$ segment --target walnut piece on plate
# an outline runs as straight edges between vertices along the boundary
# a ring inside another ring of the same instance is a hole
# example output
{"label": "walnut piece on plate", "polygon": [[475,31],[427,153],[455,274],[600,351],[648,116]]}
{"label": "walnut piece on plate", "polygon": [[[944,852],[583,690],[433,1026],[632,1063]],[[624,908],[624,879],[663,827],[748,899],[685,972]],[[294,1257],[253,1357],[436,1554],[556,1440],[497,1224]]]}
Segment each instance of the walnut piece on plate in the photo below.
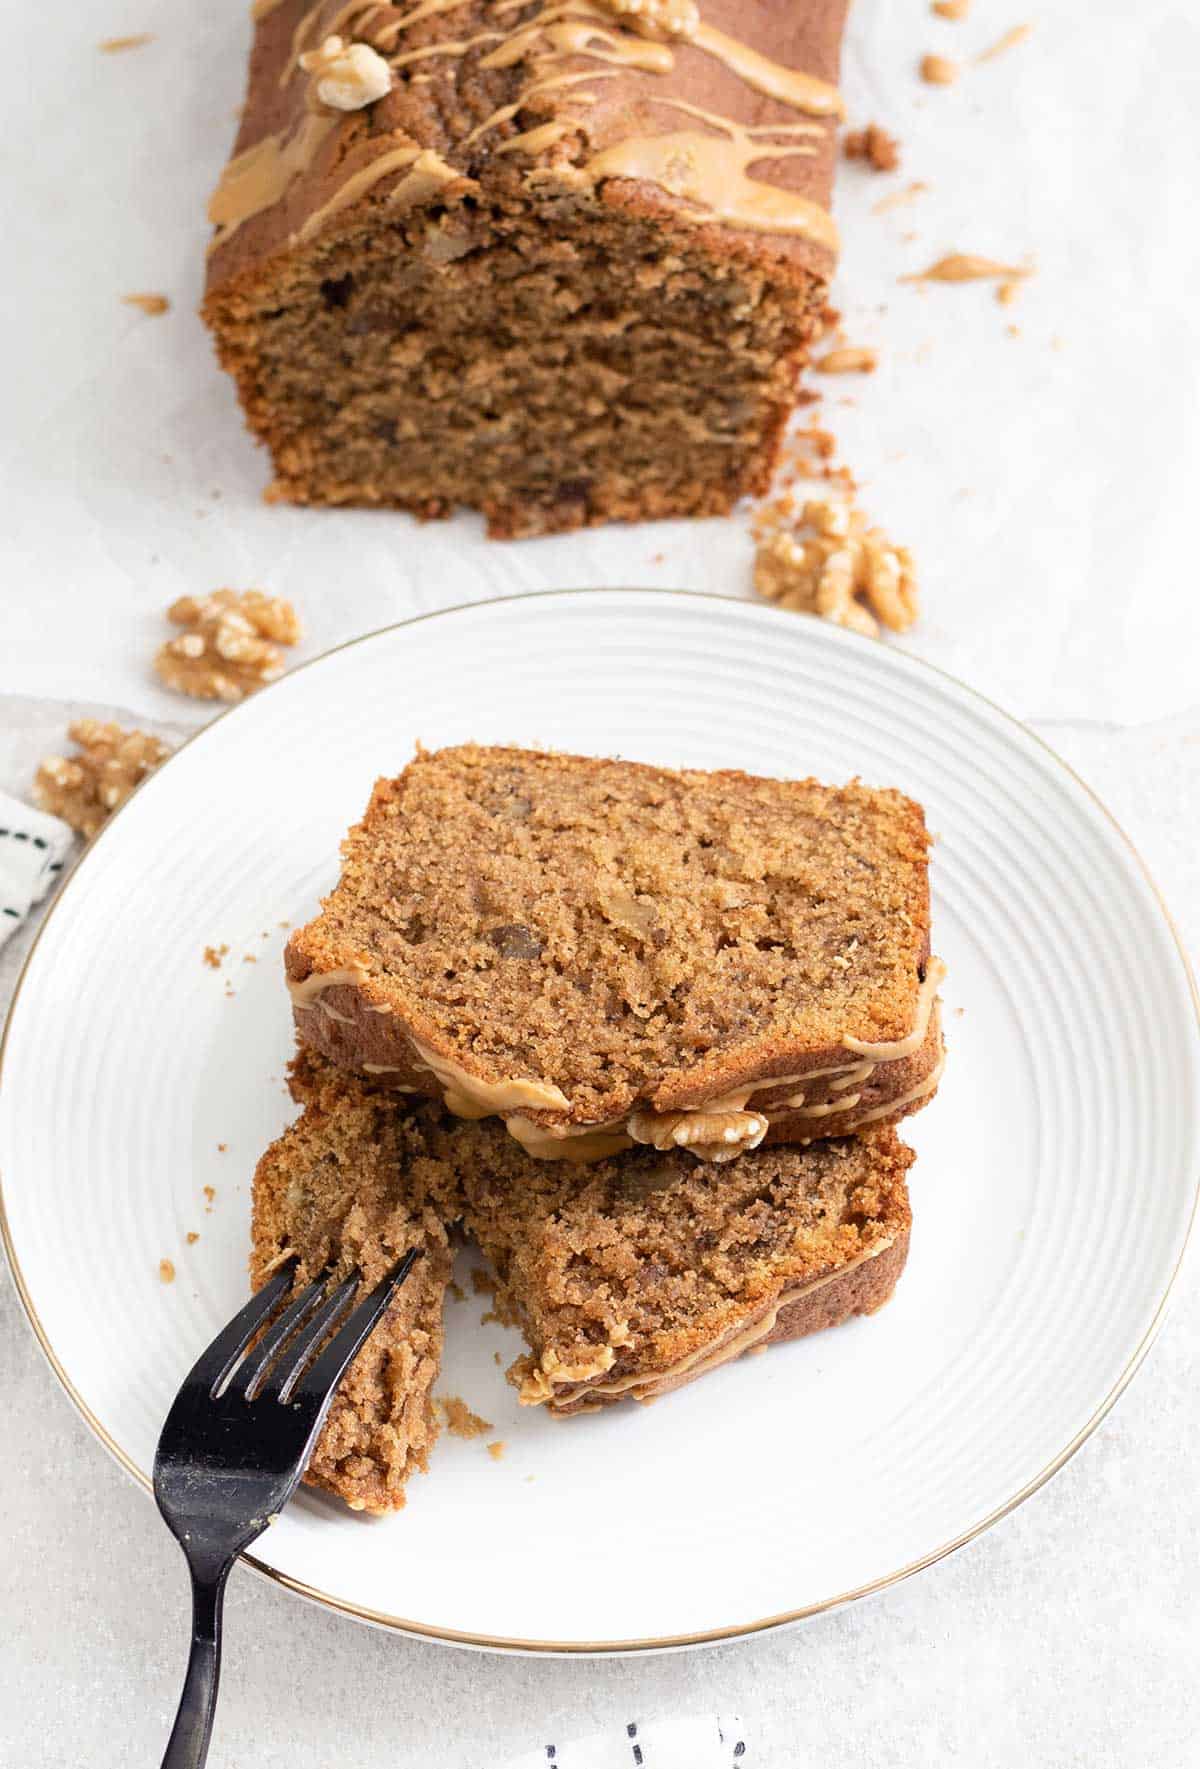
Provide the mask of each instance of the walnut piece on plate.
{"label": "walnut piece on plate", "polygon": [[112,812],[125,802],[138,784],[168,756],[170,748],[151,734],[92,719],[82,719],[71,724],[67,733],[79,752],[72,757],[50,756],[38,767],[33,786],[34,801],[43,809],[59,817],[89,840],[97,833]]}
{"label": "walnut piece on plate", "polygon": [[155,671],[168,687],[196,698],[235,702],[281,675],[285,666],[280,646],[291,646],[301,638],[300,622],[290,602],[255,590],[222,589],[205,596],[184,596],[171,605],[166,618],[186,630],[162,644],[154,660]]}
{"label": "walnut piece on plate", "polygon": [[907,549],[892,544],[879,528],[869,526],[864,514],[846,501],[807,500],[797,523],[787,521],[785,506],[767,512],[760,527],[754,571],[755,590],[766,599],[788,609],[810,612],[874,638],[881,624],[894,631],[904,630],[915,620],[919,607],[913,560]]}

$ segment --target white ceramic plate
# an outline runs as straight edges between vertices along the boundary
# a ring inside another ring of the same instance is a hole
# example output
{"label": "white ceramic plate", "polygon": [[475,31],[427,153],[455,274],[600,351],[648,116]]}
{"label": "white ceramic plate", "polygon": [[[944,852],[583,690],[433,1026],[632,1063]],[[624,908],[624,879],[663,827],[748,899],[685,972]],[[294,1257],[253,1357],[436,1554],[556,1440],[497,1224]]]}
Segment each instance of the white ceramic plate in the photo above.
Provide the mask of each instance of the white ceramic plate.
{"label": "white ceramic plate", "polygon": [[[522,598],[451,611],[382,632],[328,655],[220,720],[161,770],[102,834],[66,886],[34,952],[11,1015],[0,1074],[0,1157],[9,1252],[40,1343],[98,1436],[145,1483],[160,1422],[184,1368],[244,1296],[250,1177],[258,1154],[291,1113],[281,1080],[292,1034],[279,966],[284,924],[305,919],[336,875],[338,842],[380,772],[398,771],[415,747],[479,738],[685,764],[897,785],[924,802],[934,832],[935,945],[951,967],[945,994],[949,1065],[936,1103],[911,1123],[915,1225],[908,1271],[884,1314],[731,1366],[659,1403],[560,1422],[518,1406],[499,1369],[517,1350],[515,1335],[480,1321],[484,1299],[450,1305],[444,1392],[461,1394],[508,1446],[498,1462],[478,1443],[445,1438],[399,1518],[370,1521],[304,1495],[256,1547],[254,1560],[289,1585],[365,1618],[464,1642],[570,1650],[675,1644],[745,1632],[808,1614],[901,1577],[981,1531],[1059,1467],[1128,1381],[1150,1342],[1183,1250],[1197,1194],[1200,1082],[1196,1013],[1186,968],[1154,889],[1102,807],[1040,743],[969,691],[893,650],[769,608],[661,592],[607,591]],[[205,946],[229,946],[220,972],[202,962]]]}

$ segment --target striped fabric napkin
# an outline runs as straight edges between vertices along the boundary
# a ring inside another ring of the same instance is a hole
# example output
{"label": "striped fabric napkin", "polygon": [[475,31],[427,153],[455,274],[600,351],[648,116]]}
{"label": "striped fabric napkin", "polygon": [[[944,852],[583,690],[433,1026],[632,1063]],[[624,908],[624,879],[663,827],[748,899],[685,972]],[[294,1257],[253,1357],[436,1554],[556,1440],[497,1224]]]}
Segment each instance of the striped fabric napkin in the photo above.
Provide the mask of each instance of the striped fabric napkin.
{"label": "striped fabric napkin", "polygon": [[750,1760],[740,1718],[735,1715],[691,1714],[656,1720],[629,1721],[583,1738],[547,1744],[506,1761],[500,1769],[742,1769]]}
{"label": "striped fabric napkin", "polygon": [[0,791],[0,947],[24,924],[32,908],[45,898],[54,885],[70,853],[75,837],[66,823]]}

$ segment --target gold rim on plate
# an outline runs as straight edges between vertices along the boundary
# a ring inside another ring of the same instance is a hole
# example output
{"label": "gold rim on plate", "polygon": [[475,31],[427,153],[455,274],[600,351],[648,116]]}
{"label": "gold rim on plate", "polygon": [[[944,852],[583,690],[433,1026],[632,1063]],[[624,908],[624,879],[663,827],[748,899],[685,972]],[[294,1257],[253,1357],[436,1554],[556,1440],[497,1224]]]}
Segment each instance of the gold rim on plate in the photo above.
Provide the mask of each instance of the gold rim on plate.
{"label": "gold rim on plate", "polygon": [[[1180,1251],[1151,1321],[1116,1382],[1089,1419],[1053,1460],[1008,1500],[948,1542],[889,1574],[820,1602],[746,1623],[703,1631],[656,1638],[574,1642],[492,1636],[438,1627],[361,1606],[309,1585],[245,1552],[239,1557],[244,1564],[273,1583],[332,1610],[405,1635],[454,1645],[514,1653],[572,1656],[645,1653],[739,1640],[799,1622],[893,1587],[967,1545],[1014,1511],[1059,1472],[1103,1421],[1141,1367],[1163,1323],[1193,1235],[1200,1206],[1200,1173]],[[1051,760],[1069,776],[1104,817],[1136,863],[1167,924],[1186,980],[1200,1034],[1200,995],[1182,939],[1166,903],[1140,852],[1094,790],[1039,734],[949,672],[898,647],[898,655],[972,697],[1040,747]],[[19,1298],[41,1350],[70,1400],[104,1448],[150,1494],[153,1482],[105,1429],[69,1378],[46,1333],[22,1273],[10,1228],[0,1173],[0,1234]],[[279,684],[341,652],[412,625],[473,609],[536,599],[629,594],[682,597],[731,604],[742,600],[709,592],[630,587],[622,588],[549,590],[496,597],[425,612],[349,640],[290,670]],[[42,937],[83,866],[118,821],[124,804],[84,849],[54,898],[21,968],[0,1038],[0,1088],[7,1042],[17,1004]],[[225,709],[177,747],[155,771],[158,776],[184,750],[248,703],[243,702]],[[825,626],[823,630],[840,643],[877,645],[878,641],[845,629]],[[796,615],[766,605],[764,611],[790,623]]]}

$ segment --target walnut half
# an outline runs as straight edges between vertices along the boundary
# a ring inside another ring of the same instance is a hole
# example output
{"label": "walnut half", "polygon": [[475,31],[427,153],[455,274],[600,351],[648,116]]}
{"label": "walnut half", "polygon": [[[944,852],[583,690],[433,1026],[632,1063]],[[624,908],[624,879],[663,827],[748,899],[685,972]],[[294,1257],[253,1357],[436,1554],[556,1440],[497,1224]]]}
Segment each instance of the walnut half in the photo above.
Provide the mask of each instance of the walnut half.
{"label": "walnut half", "polygon": [[712,1110],[697,1109],[658,1113],[646,1111],[632,1113],[628,1121],[628,1133],[635,1143],[649,1145],[664,1152],[674,1147],[685,1148],[699,1159],[714,1163],[729,1162],[744,1152],[758,1147],[766,1134],[769,1122],[763,1114],[744,1110]]}
{"label": "walnut half", "polygon": [[256,591],[222,589],[202,597],[184,596],[168,608],[167,619],[186,630],[160,647],[153,667],[166,686],[196,698],[237,701],[279,676],[285,667],[280,647],[294,645],[302,635],[299,620],[290,602]]}
{"label": "walnut half", "polygon": [[50,756],[39,765],[33,784],[34,800],[41,808],[67,822],[76,831],[91,840],[114,810],[125,802],[138,784],[168,756],[170,748],[152,735],[136,730],[126,730],[115,724],[85,718],[70,724],[68,735],[79,751],[74,757]]}

